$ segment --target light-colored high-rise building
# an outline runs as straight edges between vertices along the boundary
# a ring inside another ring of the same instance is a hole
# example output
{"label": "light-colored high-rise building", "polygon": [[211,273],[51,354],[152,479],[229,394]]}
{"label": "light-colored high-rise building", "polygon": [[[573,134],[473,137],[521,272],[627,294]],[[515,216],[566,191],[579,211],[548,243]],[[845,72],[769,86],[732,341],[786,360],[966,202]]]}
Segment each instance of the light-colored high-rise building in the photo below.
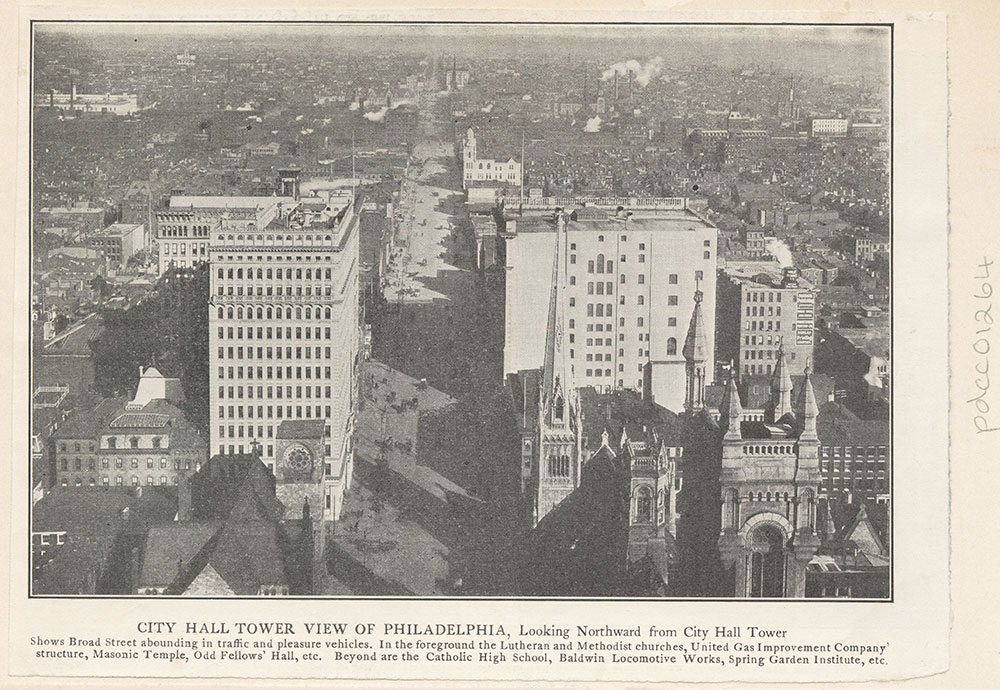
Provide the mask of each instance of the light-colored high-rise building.
{"label": "light-colored high-rise building", "polygon": [[[678,202],[677,207],[644,210],[637,203],[633,212],[589,206],[572,210],[565,229],[568,256],[565,295],[569,355],[577,387],[593,386],[599,391],[628,389],[648,391],[657,403],[675,412],[684,409],[686,386],[686,364],[683,349],[696,289],[703,293],[702,308],[707,315],[704,332],[705,362],[714,363],[716,256],[717,231],[714,226]],[[541,367],[544,359],[545,318],[550,291],[551,266],[557,223],[552,213],[508,219],[505,359],[504,375]]]}
{"label": "light-colored high-rise building", "polygon": [[324,421],[323,457],[313,459],[322,464],[327,491],[323,506],[324,514],[336,518],[341,508],[339,499],[348,482],[353,462],[352,436],[355,410],[359,343],[358,220],[352,199],[333,199],[319,215],[282,207],[265,226],[244,219],[222,219],[210,238],[211,292],[209,309],[210,343],[210,429],[212,453],[243,453],[259,446],[263,462],[273,471],[278,460],[277,429],[284,421],[319,420]]}
{"label": "light-colored high-rise building", "polygon": [[253,231],[267,226],[280,216],[287,217],[297,203],[294,197],[230,196],[175,196],[171,197],[168,209],[156,212],[155,216],[159,254],[158,266],[160,275],[172,268],[190,268],[207,261],[212,234],[221,228],[224,220],[227,228],[247,229]]}

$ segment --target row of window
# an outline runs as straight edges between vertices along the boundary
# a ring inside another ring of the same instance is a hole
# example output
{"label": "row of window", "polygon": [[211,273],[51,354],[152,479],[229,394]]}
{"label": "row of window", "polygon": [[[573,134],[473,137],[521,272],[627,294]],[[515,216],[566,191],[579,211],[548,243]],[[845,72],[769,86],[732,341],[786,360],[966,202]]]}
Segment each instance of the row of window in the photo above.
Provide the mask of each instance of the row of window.
{"label": "row of window", "polygon": [[[781,331],[781,321],[760,321],[752,320],[745,322],[744,331],[751,331],[764,330],[771,331],[776,330]],[[765,327],[765,322],[766,324],[766,330]]]}
{"label": "row of window", "polygon": [[[165,475],[161,475],[158,483],[155,477],[151,476],[146,476],[146,485],[151,486],[159,485],[164,486],[168,485],[168,477]],[[125,477],[122,475],[117,475],[114,479],[114,486],[125,486]],[[105,475],[99,478],[101,485],[106,487],[111,485],[111,478]],[[140,486],[142,483],[139,476],[132,475],[130,481],[131,486]],[[86,480],[88,486],[93,487],[97,485],[97,477],[90,477]],[[84,486],[84,478],[77,477],[72,484],[78,487]],[[60,484],[64,487],[70,486],[69,478],[63,477]],[[175,474],[169,482],[177,485],[179,479]]]}
{"label": "row of window", "polygon": [[[83,459],[78,457],[73,459],[67,458],[61,458],[61,470],[70,472],[71,460],[74,471],[79,471],[83,470]],[[183,462],[179,459],[173,460],[173,470],[180,470],[183,463],[184,469],[189,470],[192,462],[188,459]],[[92,457],[87,459],[87,470],[91,471],[96,469],[96,459]],[[139,458],[131,458],[127,461],[131,469],[139,469]],[[125,458],[115,458],[115,469],[123,469],[125,465]],[[110,469],[110,458],[105,457],[101,459],[101,469]],[[159,469],[167,469],[169,463],[166,458],[159,458]],[[156,463],[153,458],[146,458],[146,469],[153,469]]]}
{"label": "row of window", "polygon": [[247,287],[244,295],[244,286],[222,288],[221,284],[217,289],[216,296],[226,296],[289,297],[293,296],[318,297],[324,296],[329,297],[333,295],[333,288],[329,286],[324,288],[317,286],[314,294],[312,286],[296,287],[294,293],[290,285],[286,290],[282,285],[276,288],[268,287],[257,287],[255,292],[253,287]]}
{"label": "row of window", "polygon": [[[255,408],[252,404],[245,407],[241,405],[237,406],[230,405],[227,412],[226,407],[222,406],[218,406],[218,415],[220,419],[243,419],[245,410],[247,419],[270,419],[275,418],[271,405],[266,405],[266,417],[265,414],[265,406],[261,405],[256,406],[256,418],[255,415]],[[282,406],[277,404],[277,418],[282,419]],[[331,417],[330,406],[326,406],[326,417]],[[320,418],[320,406],[316,406],[316,416]],[[310,408],[306,406],[307,416],[311,416],[308,412]],[[326,397],[329,398],[329,392]],[[295,409],[301,409],[300,406]],[[289,417],[292,417],[289,411]]]}
{"label": "row of window", "polygon": [[217,318],[228,320],[248,320],[295,319],[299,320],[316,318],[320,318],[330,319],[333,315],[330,307],[322,308],[318,306],[314,310],[312,306],[300,307],[279,307],[275,308],[270,306],[264,307],[247,307],[245,311],[242,306],[235,307],[231,306],[227,307],[219,306],[217,310]]}
{"label": "row of window", "polygon": [[[316,327],[314,332],[309,326],[295,328],[295,339],[299,341],[324,338],[330,340],[332,336],[330,326],[323,329]],[[283,328],[261,327],[256,327],[256,339],[292,339],[292,326]],[[217,330],[217,339],[229,339],[244,340],[244,327],[230,327],[226,328],[219,326]],[[247,327],[245,337],[248,341],[255,339],[255,333],[253,327]]]}
{"label": "row of window", "polygon": [[[746,316],[765,316],[765,307],[761,306],[746,306]],[[768,306],[766,316],[781,316],[781,307]]]}
{"label": "row of window", "polygon": [[[256,347],[256,359],[265,359],[265,352],[267,360],[276,359],[303,359],[302,347],[295,347],[295,356],[292,355],[293,349],[290,345],[284,348],[278,347]],[[249,346],[245,348],[241,346],[235,348],[231,346],[225,348],[220,346],[218,352],[218,359],[254,359],[255,348]],[[320,354],[320,349],[317,345],[314,349],[315,358],[331,359],[331,347],[323,348],[323,355]],[[287,368],[289,373],[288,378],[291,378],[290,368]],[[319,378],[318,372],[315,378]],[[307,347],[306,351],[312,349]],[[306,377],[310,377],[307,372]]]}
{"label": "row of window", "polygon": [[[258,267],[255,273],[253,268],[247,268],[245,274],[243,268],[231,268],[225,269],[220,266],[217,270],[218,279],[225,279],[270,280],[274,279],[279,280],[287,279],[306,280],[313,280],[313,268],[293,268],[286,269],[280,268],[275,269]],[[315,268],[315,279],[332,280],[332,269],[328,266],[325,270],[321,268]]]}
{"label": "row of window", "polygon": [[865,447],[859,446],[821,446],[820,451],[821,457],[825,458],[829,457],[838,458],[843,454],[843,457],[852,457],[885,458],[887,455],[887,446],[869,446]]}
{"label": "row of window", "polygon": [[[140,439],[137,437],[131,437],[127,440],[128,446],[120,446],[123,448],[140,449]],[[106,448],[113,449],[118,448],[118,439],[115,437],[107,437],[105,440],[106,444]],[[151,448],[156,449],[163,447],[161,437],[153,437],[151,441]]]}
{"label": "row of window", "polygon": [[[744,339],[745,345],[778,345],[781,341],[781,336],[759,334],[761,335],[746,335]],[[794,359],[794,353],[792,353],[792,359]]]}
{"label": "row of window", "polygon": [[246,262],[255,262],[273,261],[302,262],[300,261],[310,262],[314,260],[318,262],[324,261],[331,262],[333,258],[333,254],[318,255],[314,256],[306,254],[295,253],[287,256],[268,251],[264,253],[249,254],[245,256],[241,255],[226,255],[228,256],[218,255],[214,258],[216,262],[235,262],[238,264],[242,264]]}
{"label": "row of window", "polygon": [[[744,300],[746,302],[773,302],[782,303],[782,292],[762,291],[751,291],[746,293]],[[792,294],[792,301],[796,303],[796,295]]]}
{"label": "row of window", "polygon": [[[218,367],[218,380],[242,380],[265,379],[264,373],[267,373],[267,378],[271,378],[275,368],[269,367],[256,367],[256,372],[254,367],[236,367],[230,366],[228,367]],[[320,373],[317,366],[311,370],[307,367],[305,371],[306,379],[312,378],[311,374],[315,371],[315,378],[320,379]],[[332,378],[331,367],[323,367],[323,378],[328,379]],[[281,367],[277,367],[278,373],[276,378],[282,379]],[[263,398],[260,387],[258,387],[258,393],[257,397]],[[246,397],[253,398],[252,391]]]}
{"label": "row of window", "polygon": [[[257,408],[258,412],[257,419],[322,419],[331,417],[331,406],[325,406],[326,416],[322,414],[324,407],[319,405],[311,406],[294,405],[294,417],[292,405],[284,406],[278,405],[273,407],[274,413],[272,417],[272,406],[266,406],[266,417],[258,413],[263,412],[261,407]],[[246,433],[248,438],[254,438],[254,426],[249,426],[245,432],[243,425],[228,425],[228,430],[222,425],[218,426],[219,438],[243,438]],[[248,419],[255,419],[253,406],[247,406]],[[270,437],[271,427],[267,427],[268,438]]]}
{"label": "row of window", "polygon": [[[243,444],[223,444],[221,442],[218,446],[218,453],[231,455],[240,454],[244,454],[249,448]],[[273,445],[269,444],[261,447],[262,453],[264,457],[273,457],[274,453],[274,449]],[[332,475],[332,467],[330,463],[325,463],[325,472],[327,476]],[[269,471],[274,472],[274,465],[272,461],[264,464],[266,464]],[[330,446],[326,444],[325,449],[326,458],[330,456]],[[258,427],[259,433],[257,438],[263,438],[262,427]],[[248,437],[253,438],[251,426]]]}
{"label": "row of window", "polygon": [[[268,395],[264,396],[264,386],[256,386],[256,399],[266,400],[287,398],[292,399],[311,398],[315,392],[315,398],[331,398],[331,386],[327,385],[324,389],[318,385],[314,387],[297,385],[295,389],[296,395],[292,396],[292,386],[267,386],[266,391]],[[244,386],[218,386],[218,399],[244,399]],[[255,390],[253,386],[246,386],[245,390],[247,399],[255,399]],[[303,388],[305,393],[303,397]]]}
{"label": "row of window", "polygon": [[158,225],[158,233],[159,237],[209,237],[210,227],[206,225],[196,225],[192,226],[184,225]]}
{"label": "row of window", "polygon": [[[183,256],[187,254],[187,243],[163,243],[161,252],[165,255],[179,255]],[[207,256],[208,248],[206,243],[192,244],[191,249],[191,255]]]}

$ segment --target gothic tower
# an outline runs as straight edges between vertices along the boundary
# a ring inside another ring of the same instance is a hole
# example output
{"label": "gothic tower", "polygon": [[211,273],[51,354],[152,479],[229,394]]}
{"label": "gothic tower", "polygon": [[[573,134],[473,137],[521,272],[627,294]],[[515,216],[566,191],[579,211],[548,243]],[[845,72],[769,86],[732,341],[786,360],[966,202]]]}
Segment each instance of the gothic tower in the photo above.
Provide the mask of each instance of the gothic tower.
{"label": "gothic tower", "polygon": [[704,407],[704,398],[706,382],[706,368],[707,350],[704,319],[701,305],[704,293],[696,289],[694,297],[694,307],[685,342],[683,352],[686,362],[686,383],[685,410],[689,412],[699,410]]}
{"label": "gothic tower", "polygon": [[543,367],[540,383],[538,415],[538,478],[533,519],[535,524],[579,485],[582,444],[579,402],[565,340],[566,279],[568,256],[566,249],[566,214],[560,214],[557,223]]}
{"label": "gothic tower", "polygon": [[722,562],[732,577],[732,594],[737,597],[800,598],[804,596],[806,567],[820,545],[816,529],[816,498],[820,479],[816,422],[818,412],[810,372],[807,366],[802,393],[801,421],[790,411],[771,423],[744,422],[735,377],[730,378],[722,407],[723,440],[720,485],[722,501],[721,532],[718,544]]}
{"label": "gothic tower", "polygon": [[326,534],[326,512],[327,490],[324,479],[328,459],[325,452],[324,438],[325,428],[323,419],[311,420],[286,420],[278,426],[275,441],[275,496],[285,507],[284,520],[301,520],[304,527],[308,527],[312,534],[312,571],[310,579],[313,594],[320,592],[326,572],[324,553]]}

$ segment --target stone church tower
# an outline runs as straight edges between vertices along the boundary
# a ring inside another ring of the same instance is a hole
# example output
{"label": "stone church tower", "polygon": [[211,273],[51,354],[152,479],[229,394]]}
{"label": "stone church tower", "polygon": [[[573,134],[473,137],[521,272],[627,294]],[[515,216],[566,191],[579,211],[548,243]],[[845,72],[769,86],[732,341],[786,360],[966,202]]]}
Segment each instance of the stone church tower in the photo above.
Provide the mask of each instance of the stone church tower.
{"label": "stone church tower", "polygon": [[539,394],[537,456],[537,480],[533,522],[537,523],[579,485],[582,461],[582,429],[579,400],[566,340],[566,281],[568,257],[566,238],[566,215],[559,216],[556,234],[544,358]]}
{"label": "stone church tower", "polygon": [[723,565],[732,578],[732,594],[737,597],[756,598],[804,598],[806,567],[820,545],[816,525],[817,493],[820,481],[819,446],[816,423],[818,411],[809,368],[805,369],[805,380],[797,411],[793,411],[790,402],[791,384],[786,357],[782,349],[774,375],[770,422],[745,422],[735,378],[730,378],[721,408],[720,426],[723,431],[720,485],[722,504],[721,529],[718,546]]}
{"label": "stone church tower", "polygon": [[279,425],[275,440],[275,496],[285,507],[284,520],[301,520],[304,528],[310,528],[312,536],[312,568],[311,583],[313,592],[317,593],[322,586],[326,573],[324,554],[326,535],[325,499],[327,490],[324,481],[325,469],[327,461],[324,442],[324,420],[286,420]]}

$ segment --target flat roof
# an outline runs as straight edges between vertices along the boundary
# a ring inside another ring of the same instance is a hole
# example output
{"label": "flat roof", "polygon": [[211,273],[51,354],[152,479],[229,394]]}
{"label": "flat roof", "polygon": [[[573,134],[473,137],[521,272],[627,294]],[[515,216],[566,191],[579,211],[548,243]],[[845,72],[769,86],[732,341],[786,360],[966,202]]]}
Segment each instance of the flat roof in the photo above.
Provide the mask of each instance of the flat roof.
{"label": "flat roof", "polygon": [[199,208],[264,208],[280,202],[287,206],[294,206],[298,204],[293,197],[261,196],[171,196],[170,203],[170,209],[182,209],[190,207]]}
{"label": "flat roof", "polygon": [[[628,220],[616,219],[612,213],[608,213],[606,218],[585,218],[567,222],[567,232],[601,232],[616,233],[632,231],[665,231],[680,232],[694,230],[716,230],[715,226],[690,210],[655,210],[634,212]],[[554,232],[556,227],[554,218],[549,215],[544,216],[513,216],[512,220],[516,222],[516,232]]]}

